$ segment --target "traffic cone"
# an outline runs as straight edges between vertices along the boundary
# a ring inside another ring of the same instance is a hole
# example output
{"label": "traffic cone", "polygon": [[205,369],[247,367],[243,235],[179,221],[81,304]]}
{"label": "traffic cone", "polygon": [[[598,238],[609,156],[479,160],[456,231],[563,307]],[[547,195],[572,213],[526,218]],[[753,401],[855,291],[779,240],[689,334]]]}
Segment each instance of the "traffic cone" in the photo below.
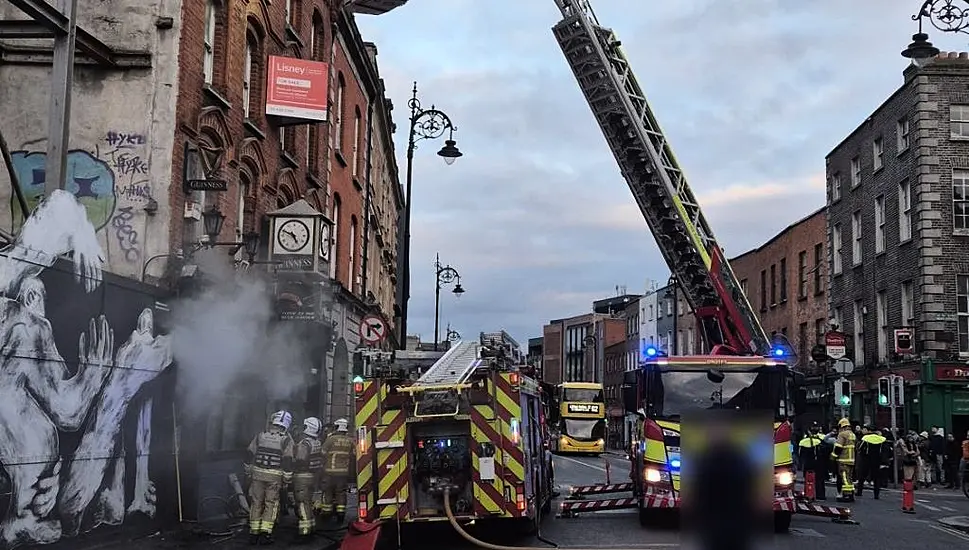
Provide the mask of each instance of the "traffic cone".
{"label": "traffic cone", "polygon": [[904,513],[913,514],[915,513],[914,500],[915,502],[914,495],[913,484],[912,480],[906,480],[903,482],[902,503],[902,510]]}
{"label": "traffic cone", "polygon": [[811,501],[815,500],[815,491],[816,493],[815,484],[815,471],[805,471],[805,486],[804,495],[807,500]]}

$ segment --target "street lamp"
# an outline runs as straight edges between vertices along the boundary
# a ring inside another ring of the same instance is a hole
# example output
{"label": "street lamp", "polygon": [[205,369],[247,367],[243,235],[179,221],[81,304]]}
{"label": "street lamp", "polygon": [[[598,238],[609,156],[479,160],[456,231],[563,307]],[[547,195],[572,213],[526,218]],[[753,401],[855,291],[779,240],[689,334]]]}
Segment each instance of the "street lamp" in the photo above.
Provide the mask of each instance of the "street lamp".
{"label": "street lamp", "polygon": [[439,323],[440,293],[443,285],[455,283],[452,293],[459,298],[465,291],[460,282],[460,275],[457,270],[449,265],[442,265],[437,254],[435,264],[436,279],[435,302],[435,319],[434,324],[435,328],[434,339],[434,350],[437,351],[439,342]]}
{"label": "street lamp", "polygon": [[461,336],[459,332],[451,329],[449,324],[446,329],[446,340],[450,342],[454,342],[460,340]]}
{"label": "street lamp", "polygon": [[464,154],[457,148],[454,138],[455,127],[447,115],[433,106],[429,109],[423,109],[417,95],[417,85],[415,81],[412,96],[408,103],[411,112],[407,153],[405,205],[403,236],[399,261],[402,265],[400,300],[400,343],[401,349],[406,349],[408,306],[410,295],[410,251],[412,200],[412,178],[414,153],[417,142],[427,139],[438,139],[448,131],[448,137],[438,154],[449,165]]}
{"label": "street lamp", "polygon": [[954,33],[960,32],[969,34],[969,0],[925,0],[917,14],[913,15],[912,19],[918,22],[918,32],[912,36],[913,42],[900,54],[904,57],[910,58],[917,66],[921,66],[927,60],[941,53],[928,39],[928,35],[923,32],[923,20],[927,20],[937,29],[943,32]]}

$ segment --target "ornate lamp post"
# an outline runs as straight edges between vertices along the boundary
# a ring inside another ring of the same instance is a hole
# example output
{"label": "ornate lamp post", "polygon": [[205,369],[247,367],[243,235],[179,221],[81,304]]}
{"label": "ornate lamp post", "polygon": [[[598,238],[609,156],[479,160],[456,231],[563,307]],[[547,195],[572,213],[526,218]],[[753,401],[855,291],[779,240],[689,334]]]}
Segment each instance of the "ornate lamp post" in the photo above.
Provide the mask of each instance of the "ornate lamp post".
{"label": "ornate lamp post", "polygon": [[969,34],[969,0],[925,0],[917,14],[913,15],[912,19],[918,22],[918,32],[912,36],[912,43],[900,53],[904,57],[912,59],[915,64],[920,66],[927,60],[939,54],[939,50],[928,39],[928,35],[923,32],[923,21],[928,20],[931,25],[942,32],[955,33],[961,32]]}
{"label": "ornate lamp post", "polygon": [[400,295],[400,349],[406,349],[408,306],[410,291],[410,250],[412,202],[412,174],[414,153],[417,142],[427,139],[436,139],[448,132],[448,137],[438,154],[449,165],[464,154],[457,147],[453,134],[457,129],[446,114],[433,106],[429,109],[423,109],[417,95],[417,84],[415,81],[412,96],[407,105],[411,108],[409,137],[407,153],[404,226],[399,263],[402,267]]}
{"label": "ornate lamp post", "polygon": [[[439,321],[440,293],[443,285],[455,283],[452,293],[459,298],[465,291],[460,282],[460,275],[457,270],[449,265],[442,265],[438,255],[435,262],[436,281],[435,298],[435,321],[434,350],[437,352],[439,343]],[[450,328],[447,335],[450,336]]]}

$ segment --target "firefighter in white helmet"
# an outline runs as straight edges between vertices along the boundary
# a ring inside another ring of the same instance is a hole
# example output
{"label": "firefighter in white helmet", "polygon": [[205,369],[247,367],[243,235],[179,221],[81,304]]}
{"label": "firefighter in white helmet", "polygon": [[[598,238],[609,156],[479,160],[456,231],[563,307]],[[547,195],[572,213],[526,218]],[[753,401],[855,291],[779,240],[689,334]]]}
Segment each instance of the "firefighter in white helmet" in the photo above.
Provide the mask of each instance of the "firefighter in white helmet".
{"label": "firefighter in white helmet", "polygon": [[245,465],[246,474],[250,477],[249,497],[250,513],[250,544],[272,544],[272,534],[279,509],[280,492],[292,479],[293,442],[288,433],[292,420],[292,415],[285,411],[277,411],[270,416],[266,430],[256,435],[248,447],[249,457]]}
{"label": "firefighter in white helmet", "polygon": [[313,498],[318,486],[320,473],[322,468],[322,444],[319,439],[322,428],[322,422],[317,418],[311,417],[304,420],[303,436],[295,446],[293,483],[294,495],[298,518],[298,532],[301,537],[307,538],[312,535],[315,527],[315,517],[313,511]]}
{"label": "firefighter in white helmet", "polygon": [[338,522],[343,522],[346,512],[347,493],[352,469],[351,459],[354,455],[354,443],[348,432],[348,420],[340,418],[334,422],[336,431],[327,438],[322,447],[323,458],[322,487],[322,501],[321,508],[324,515],[335,513]]}

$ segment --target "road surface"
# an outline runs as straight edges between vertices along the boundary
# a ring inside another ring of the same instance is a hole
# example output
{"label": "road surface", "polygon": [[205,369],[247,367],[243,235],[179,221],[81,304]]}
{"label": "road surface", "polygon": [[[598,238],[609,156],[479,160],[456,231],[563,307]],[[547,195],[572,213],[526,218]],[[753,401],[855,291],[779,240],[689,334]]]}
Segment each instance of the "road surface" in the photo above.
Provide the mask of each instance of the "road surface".
{"label": "road surface", "polygon": [[[825,518],[795,516],[790,534],[773,536],[766,547],[782,550],[844,550],[846,544],[881,550],[916,548],[920,550],[948,550],[969,545],[969,534],[948,530],[938,523],[939,519],[950,516],[969,516],[969,500],[959,492],[944,490],[919,490],[916,495],[917,514],[908,516],[900,511],[901,491],[887,489],[878,501],[873,500],[869,491],[851,507],[860,525],[836,524]],[[564,549],[675,550],[681,547],[681,533],[674,528],[644,528],[640,526],[635,509],[593,513],[573,518],[546,518],[540,535]],[[606,464],[608,460],[612,484],[628,480],[628,464],[622,457],[610,454],[602,457],[555,457],[556,485],[564,497],[571,486],[606,482]],[[412,534],[402,540],[401,550],[470,550],[476,547],[457,536],[447,525],[439,524]],[[503,536],[493,530],[476,534],[487,540],[510,546],[549,548],[538,540]],[[157,541],[128,545],[125,549],[154,550],[174,548],[173,544]],[[293,527],[280,527],[275,548],[289,548]],[[247,548],[244,534],[215,545],[224,549]],[[303,547],[316,550],[325,547],[326,540],[318,539],[315,543]],[[213,548],[209,541],[196,545],[182,545],[178,548]],[[398,548],[393,539],[384,549]]]}

